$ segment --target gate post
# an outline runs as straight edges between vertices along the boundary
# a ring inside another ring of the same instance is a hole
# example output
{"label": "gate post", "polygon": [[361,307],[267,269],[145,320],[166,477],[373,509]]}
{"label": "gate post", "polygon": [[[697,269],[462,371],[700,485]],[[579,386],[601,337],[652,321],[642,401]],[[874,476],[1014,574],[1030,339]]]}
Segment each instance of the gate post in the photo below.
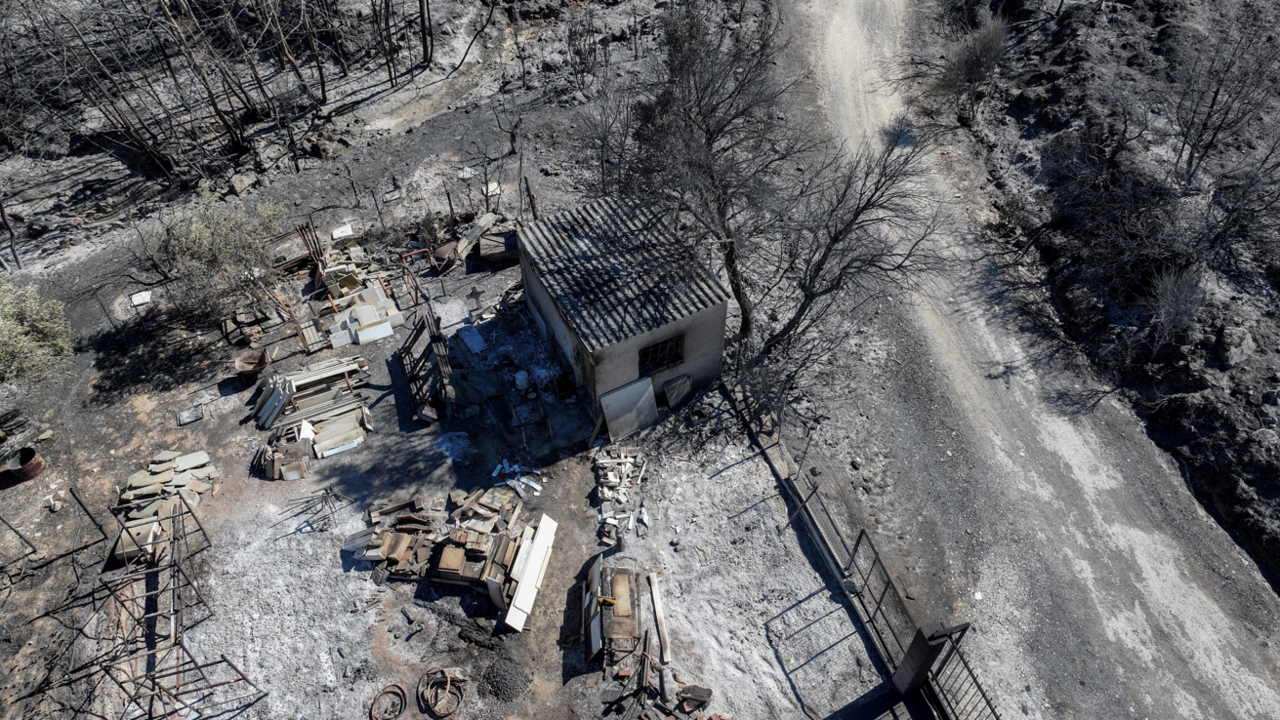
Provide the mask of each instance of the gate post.
{"label": "gate post", "polygon": [[892,678],[893,685],[901,695],[923,686],[932,667],[944,648],[948,639],[947,635],[937,636],[926,636],[922,629],[918,627],[913,638]]}

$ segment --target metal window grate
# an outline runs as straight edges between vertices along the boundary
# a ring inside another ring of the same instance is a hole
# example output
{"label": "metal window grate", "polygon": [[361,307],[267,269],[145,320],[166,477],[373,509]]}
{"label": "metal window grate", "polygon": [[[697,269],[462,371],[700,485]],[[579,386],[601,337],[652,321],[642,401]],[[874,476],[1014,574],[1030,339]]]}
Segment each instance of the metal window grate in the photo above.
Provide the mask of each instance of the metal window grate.
{"label": "metal window grate", "polygon": [[639,351],[639,375],[645,376],[682,362],[683,358],[683,334],[643,348]]}

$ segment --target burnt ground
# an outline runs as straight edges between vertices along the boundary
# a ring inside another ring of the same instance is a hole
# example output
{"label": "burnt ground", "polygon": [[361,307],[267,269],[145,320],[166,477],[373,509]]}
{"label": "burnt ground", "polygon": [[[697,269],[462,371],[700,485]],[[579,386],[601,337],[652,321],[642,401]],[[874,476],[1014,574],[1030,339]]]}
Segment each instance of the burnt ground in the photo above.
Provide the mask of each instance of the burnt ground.
{"label": "burnt ground", "polygon": [[[1178,461],[1161,449],[1159,429],[1092,369],[1088,349],[1063,332],[1051,285],[1025,254],[981,241],[998,220],[998,179],[1009,184],[1008,192],[1026,192],[1009,174],[987,174],[993,165],[1033,144],[1020,125],[994,115],[974,133],[1005,138],[996,151],[960,131],[941,134],[934,181],[936,197],[957,210],[951,266],[899,302],[885,302],[859,322],[836,367],[822,375],[800,410],[820,446],[842,470],[849,489],[842,502],[850,524],[870,528],[917,621],[974,622],[964,644],[1003,716],[1048,718],[1123,717],[1272,718],[1280,707],[1280,658],[1276,649],[1280,604],[1257,559],[1246,552],[1230,524],[1222,524]],[[901,46],[933,51],[940,42],[932,7],[913,15],[904,3],[834,3],[808,4],[812,51],[836,130],[854,143],[911,103],[892,78]],[[1098,13],[1125,13],[1120,7],[1105,4]],[[1061,77],[1064,83],[1083,81],[1085,75]]]}
{"label": "burnt ground", "polygon": [[[1261,241],[1232,250],[1230,259],[1204,259],[1203,298],[1188,326],[1167,341],[1153,340],[1149,307],[1150,268],[1136,268],[1117,291],[1098,287],[1106,253],[1088,249],[1088,224],[1074,217],[1067,201],[1070,169],[1063,149],[1088,132],[1114,132],[1126,111],[1148,129],[1126,146],[1119,167],[1131,176],[1165,177],[1176,139],[1168,115],[1179,94],[1177,69],[1228,31],[1239,5],[1141,1],[1109,4],[1068,4],[1056,15],[1024,6],[1008,10],[1014,24],[1007,53],[975,114],[961,122],[952,105],[924,102],[921,115],[945,128],[954,155],[947,164],[975,215],[974,234],[994,258],[989,272],[1013,320],[1050,343],[1065,339],[1082,351],[1105,387],[1128,401],[1147,425],[1148,435],[1175,459],[1202,504],[1263,568],[1274,587],[1280,577],[1280,458],[1276,451],[1276,387],[1280,379],[1274,248]],[[1271,138],[1267,123],[1280,103],[1275,78],[1259,76],[1256,81],[1265,97],[1257,116],[1226,135],[1209,165],[1247,164],[1248,151]],[[1086,409],[1099,393],[1064,398]],[[1246,348],[1228,361],[1229,341],[1237,336]],[[938,22],[923,20],[936,34]]]}
{"label": "burnt ground", "polygon": [[[43,558],[6,565],[4,638],[16,650],[5,665],[4,717],[72,717],[78,709],[109,715],[119,696],[105,689],[89,697],[93,664],[110,645],[110,602],[93,590],[102,567],[103,543],[56,558],[93,529],[71,504],[52,514],[40,501],[74,484],[102,522],[122,480],[159,449],[208,450],[223,476],[197,511],[213,547],[193,558],[193,575],[213,614],[188,631],[185,642],[202,658],[228,657],[270,695],[235,714],[250,717],[357,717],[382,686],[397,682],[409,690],[430,666],[459,668],[470,680],[465,717],[590,717],[602,711],[601,697],[616,685],[584,661],[576,611],[580,582],[591,558],[600,551],[590,461],[574,448],[539,461],[502,437],[487,414],[428,426],[414,418],[390,340],[311,355],[290,354],[292,339],[282,341],[276,360],[282,369],[357,350],[371,361],[372,377],[366,390],[376,429],[364,447],[312,463],[306,480],[269,481],[250,473],[249,462],[264,437],[248,419],[251,388],[227,371],[237,349],[203,336],[167,349],[145,335],[114,330],[97,315],[113,342],[96,339],[30,402],[55,435],[38,446],[50,467],[39,479],[2,489],[6,516],[46,550]],[[737,717],[794,716],[807,710],[823,717],[885,694],[885,679],[857,626],[815,569],[812,547],[784,527],[791,510],[721,396],[712,393],[698,412],[729,434],[683,435],[678,448],[663,451],[664,435],[638,442],[655,460],[643,488],[653,525],[609,555],[609,562],[661,576],[676,670],[681,682],[707,685],[716,692],[715,709]],[[361,514],[367,505],[491,484],[491,469],[502,459],[541,465],[544,491],[526,502],[528,512],[545,512],[559,523],[555,551],[527,633],[505,632],[484,594],[446,586],[393,582],[379,589],[368,578],[369,566],[340,554],[345,536],[365,526]],[[479,269],[430,283],[439,306],[459,304],[475,285],[494,303],[517,277],[514,270]],[[535,365],[534,332],[515,309],[480,327],[494,353],[512,353]],[[326,487],[346,496],[328,517],[299,512],[297,502]],[[207,393],[206,419],[178,429],[174,414]],[[97,302],[80,302],[69,309],[78,328],[94,317]],[[178,375],[163,371],[184,354],[190,364]],[[112,365],[148,366],[151,373],[120,373]],[[496,330],[525,327],[523,335]]]}
{"label": "burnt ground", "polygon": [[[1103,391],[1059,336],[1045,346],[983,259],[961,251],[961,263],[929,291],[860,321],[860,332],[804,410],[822,419],[816,434],[830,454],[848,463],[848,518],[873,533],[919,620],[973,620],[967,648],[1006,717],[1271,717],[1277,715],[1277,600],[1252,561],[1201,506],[1131,408],[1107,398],[1084,416],[1056,404],[1057,398]],[[511,702],[472,693],[467,717],[572,717],[595,713],[607,684],[577,660],[581,648],[562,648],[574,580],[596,550],[589,467],[575,457],[549,464],[545,507],[562,524],[551,581],[540,597],[530,634],[498,635],[477,596],[400,585],[380,592],[337,551],[366,501],[483,482],[499,451],[482,426],[458,425],[479,449],[470,460],[453,460],[437,449],[437,431],[410,419],[393,367],[375,361],[376,433],[365,448],[315,464],[313,477],[291,484],[250,478],[246,464],[262,435],[245,423],[245,389],[227,381],[231,351],[205,336],[149,336],[105,313],[124,288],[97,289],[130,240],[127,221],[104,225],[74,223],[23,243],[36,265],[21,276],[67,302],[80,351],[41,386],[4,388],[7,397],[55,434],[39,446],[51,469],[37,481],[0,489],[5,516],[49,546],[43,557],[5,564],[0,642],[6,651],[0,697],[6,717],[70,717],[85,697],[83,682],[67,684],[65,673],[80,664],[77,630],[91,616],[101,545],[66,554],[95,535],[71,504],[52,514],[41,502],[74,482],[101,520],[119,482],[160,448],[207,449],[225,475],[218,494],[202,509],[215,545],[199,566],[216,614],[190,635],[202,653],[224,652],[273,693],[250,713],[361,717],[375,691],[389,681],[411,686],[427,663],[454,663],[479,681],[496,664],[490,695],[505,696],[524,681],[500,670],[512,658],[529,676],[528,690]],[[664,572],[681,678],[710,685],[734,717],[861,716],[885,694],[881,667],[822,580],[808,540],[777,531],[791,512],[736,428],[724,439],[665,455],[652,491],[665,508],[657,529],[616,560]],[[577,89],[561,57],[564,27],[549,22],[527,27],[531,82],[512,84],[520,63],[496,32],[483,62],[440,92],[413,86],[336,119],[313,159],[264,173],[244,200],[280,201],[293,221],[311,218],[322,234],[348,220],[366,237],[394,238],[430,213],[484,208],[478,184],[507,141],[493,108],[521,108],[523,163],[543,212],[572,206],[587,185],[579,110],[592,92]],[[801,27],[835,128],[853,142],[892,115],[900,99],[875,78],[904,26],[902,5],[891,3],[811,5]],[[978,164],[953,150],[941,155],[939,195],[963,201],[976,228],[990,220]],[[288,513],[290,501],[331,482],[357,500],[315,532]],[[177,429],[171,415],[202,392],[217,394],[217,416]],[[625,3],[598,17],[610,38],[656,11]],[[519,216],[518,154],[501,162],[502,210]],[[477,267],[440,292],[463,295],[487,269]]]}

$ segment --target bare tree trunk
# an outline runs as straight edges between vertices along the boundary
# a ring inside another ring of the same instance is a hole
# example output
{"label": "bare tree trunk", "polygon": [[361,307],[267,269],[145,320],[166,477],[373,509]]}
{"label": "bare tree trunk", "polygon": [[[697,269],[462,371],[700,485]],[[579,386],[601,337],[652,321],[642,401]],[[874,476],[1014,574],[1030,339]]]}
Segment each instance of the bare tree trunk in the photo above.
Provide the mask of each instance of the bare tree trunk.
{"label": "bare tree trunk", "polygon": [[16,247],[16,234],[5,210],[4,203],[4,195],[0,193],[0,224],[3,224],[9,236],[9,248],[14,262],[19,270],[24,268]]}
{"label": "bare tree trunk", "polygon": [[323,59],[316,44],[314,32],[311,26],[308,14],[305,0],[300,0],[300,9],[308,43],[313,56],[319,80],[321,95],[320,100],[322,105],[328,103],[327,90],[327,85],[323,65]]}
{"label": "bare tree trunk", "polygon": [[431,15],[430,0],[418,0],[419,10],[419,27],[423,51],[423,64],[428,70],[433,60],[434,52],[434,30]]}
{"label": "bare tree trunk", "polygon": [[178,44],[204,89],[212,110],[219,121],[228,132],[229,138],[233,145],[239,148],[244,146],[244,139],[240,129],[223,110],[218,103],[217,94],[203,68],[197,61],[192,50],[187,44],[181,29],[165,3],[160,3],[161,7],[169,23],[172,35]]}
{"label": "bare tree trunk", "polygon": [[454,69],[454,73],[461,68],[468,56],[471,49],[476,41],[488,27],[491,21],[499,0],[490,0],[489,5],[489,12],[483,24],[472,37],[461,58]]}
{"label": "bare tree trunk", "polygon": [[396,86],[395,75],[397,71],[395,65],[395,59],[396,49],[392,23],[393,17],[393,9],[391,0],[385,0],[382,18],[384,25],[384,36],[386,40],[386,46],[387,60],[389,71],[392,77],[391,83],[393,88]]}
{"label": "bare tree trunk", "polygon": [[267,87],[257,67],[257,57],[250,53],[229,11],[224,13],[224,17],[227,27],[227,32],[235,39],[244,63],[249,69],[268,115],[273,116],[277,114],[275,101]]}
{"label": "bare tree trunk", "polygon": [[740,323],[738,332],[731,342],[741,341],[749,338],[753,328],[753,308],[744,283],[740,266],[737,244],[734,240],[728,239],[721,242],[722,255],[729,281],[731,291],[739,306],[740,314]]}
{"label": "bare tree trunk", "polygon": [[318,101],[303,75],[299,66],[290,49],[288,42],[281,25],[278,11],[274,5],[270,9],[270,22],[275,31],[283,55],[292,73],[299,82],[303,90],[312,102]]}

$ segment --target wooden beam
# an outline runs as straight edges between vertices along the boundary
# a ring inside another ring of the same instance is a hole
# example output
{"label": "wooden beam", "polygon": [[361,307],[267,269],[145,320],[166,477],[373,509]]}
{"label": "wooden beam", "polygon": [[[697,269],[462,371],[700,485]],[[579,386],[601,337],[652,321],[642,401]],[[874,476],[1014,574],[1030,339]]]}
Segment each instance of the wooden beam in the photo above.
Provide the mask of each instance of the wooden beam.
{"label": "wooden beam", "polygon": [[665,623],[665,616],[656,574],[650,572],[648,579],[650,585],[655,617],[659,638],[662,662],[666,664],[671,662],[671,655]]}

